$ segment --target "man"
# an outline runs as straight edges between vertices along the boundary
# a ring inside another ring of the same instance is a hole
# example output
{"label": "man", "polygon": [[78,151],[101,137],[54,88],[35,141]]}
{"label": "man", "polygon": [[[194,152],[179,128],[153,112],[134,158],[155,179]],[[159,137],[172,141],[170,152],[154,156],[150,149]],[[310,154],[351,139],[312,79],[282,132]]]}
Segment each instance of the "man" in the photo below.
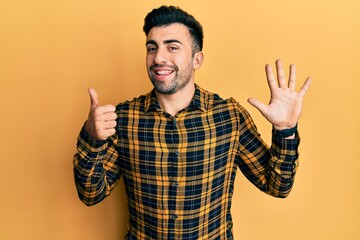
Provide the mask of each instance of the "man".
{"label": "man", "polygon": [[270,149],[261,138],[251,118],[244,108],[233,99],[224,99],[197,86],[194,82],[194,74],[203,62],[202,44],[203,34],[201,25],[190,15],[178,8],[163,6],[150,12],[145,19],[144,29],[147,49],[146,64],[149,77],[154,86],[152,92],[121,104],[116,107],[109,105],[101,106],[94,88],[89,90],[91,105],[89,117],[80,133],[78,141],[78,151],[74,159],[74,168],[75,180],[80,199],[87,205],[96,204],[109,195],[119,179],[123,177],[127,194],[130,217],[127,239],[233,239],[230,208],[236,171],[238,167],[251,182],[262,191],[276,197],[286,197],[291,190],[298,163],[298,150],[299,139],[297,131],[297,123],[301,113],[303,98],[311,82],[309,77],[299,92],[295,92],[295,66],[291,64],[288,85],[286,82],[281,61],[276,61],[277,82],[270,66],[266,65],[267,80],[271,91],[270,104],[266,105],[255,99],[249,99],[250,104],[257,108],[273,126],[273,141]]}

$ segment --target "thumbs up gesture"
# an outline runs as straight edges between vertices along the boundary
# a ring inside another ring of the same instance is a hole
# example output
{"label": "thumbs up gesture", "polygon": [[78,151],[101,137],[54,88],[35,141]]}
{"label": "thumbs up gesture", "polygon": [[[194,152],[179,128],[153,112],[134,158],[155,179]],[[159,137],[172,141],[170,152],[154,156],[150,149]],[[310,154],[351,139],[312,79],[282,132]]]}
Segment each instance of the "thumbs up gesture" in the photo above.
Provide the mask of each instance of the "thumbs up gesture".
{"label": "thumbs up gesture", "polygon": [[90,96],[91,103],[90,110],[87,122],[86,121],[85,127],[86,131],[92,136],[100,140],[106,140],[110,136],[116,133],[115,132],[117,114],[115,113],[116,109],[114,105],[108,105],[100,106],[97,94],[95,90],[89,87],[88,91]]}

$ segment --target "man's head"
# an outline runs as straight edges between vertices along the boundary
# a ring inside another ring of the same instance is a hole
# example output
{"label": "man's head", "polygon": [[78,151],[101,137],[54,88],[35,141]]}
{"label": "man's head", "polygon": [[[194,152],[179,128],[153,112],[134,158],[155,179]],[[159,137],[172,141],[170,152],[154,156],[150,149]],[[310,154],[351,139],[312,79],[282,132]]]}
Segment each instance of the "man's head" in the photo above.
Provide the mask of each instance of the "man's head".
{"label": "man's head", "polygon": [[191,15],[184,11],[179,8],[172,6],[163,6],[152,10],[146,17],[144,22],[143,30],[147,37],[149,33],[153,27],[157,27],[166,26],[175,23],[179,23],[184,25],[188,28],[193,44],[192,49],[194,54],[199,51],[202,51],[203,45],[203,32],[202,27],[198,21]]}
{"label": "man's head", "polygon": [[146,63],[149,77],[157,92],[163,94],[174,94],[181,90],[184,92],[192,92],[194,85],[188,83],[194,83],[194,72],[200,67],[203,60],[202,45],[202,28],[198,22],[190,15],[178,8],[172,7],[165,7],[163,6],[150,12],[145,19],[144,31],[146,34],[146,50],[147,48]]}

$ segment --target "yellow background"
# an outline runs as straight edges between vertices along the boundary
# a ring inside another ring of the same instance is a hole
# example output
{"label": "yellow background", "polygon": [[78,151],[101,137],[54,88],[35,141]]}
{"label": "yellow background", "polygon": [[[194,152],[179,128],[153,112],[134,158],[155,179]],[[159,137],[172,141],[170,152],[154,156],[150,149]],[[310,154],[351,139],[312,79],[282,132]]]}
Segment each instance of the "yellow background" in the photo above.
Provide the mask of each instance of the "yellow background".
{"label": "yellow background", "polygon": [[194,15],[203,25],[205,33],[204,46],[205,62],[196,75],[196,82],[203,87],[227,97],[234,97],[249,110],[265,140],[270,143],[270,126],[257,111],[245,101],[252,96],[267,102],[269,95],[264,72],[265,63],[273,63],[277,57],[283,59],[285,65],[296,63],[298,72],[298,89],[309,74],[313,77],[313,83],[306,97],[299,126],[302,138],[300,166],[292,193],[285,201],[269,197],[255,188],[238,172],[233,202],[234,234],[236,239],[251,240],[265,239],[276,240],[360,239],[360,161],[359,157],[360,129],[360,0],[348,0],[196,1],[192,0],[174,1],[67,0],[57,1],[33,0],[0,0],[0,133],[0,239],[69,240],[106,240],[123,239],[128,216],[123,183],[118,185],[111,196],[101,203],[90,208],[83,205],[78,199],[73,181],[72,162],[77,135],[87,116],[89,107],[88,87],[96,88],[101,104],[117,103],[149,91],[151,87],[145,68],[145,37],[142,31],[143,19],[150,10],[163,4],[177,5]]}

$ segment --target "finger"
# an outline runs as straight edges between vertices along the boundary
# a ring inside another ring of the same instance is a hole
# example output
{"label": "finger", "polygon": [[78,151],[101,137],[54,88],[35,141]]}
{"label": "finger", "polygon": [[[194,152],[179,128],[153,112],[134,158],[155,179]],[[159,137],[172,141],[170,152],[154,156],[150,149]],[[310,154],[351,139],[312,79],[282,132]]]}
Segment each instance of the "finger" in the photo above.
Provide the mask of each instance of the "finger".
{"label": "finger", "polygon": [[90,108],[93,109],[94,109],[100,106],[98,99],[97,93],[96,92],[93,88],[89,88],[88,91],[90,97],[91,103],[91,104]]}
{"label": "finger", "polygon": [[94,115],[96,120],[96,121],[101,122],[113,121],[117,119],[117,116],[112,113],[109,113],[105,114],[96,114]]}
{"label": "finger", "polygon": [[267,106],[263,103],[257,99],[255,98],[249,98],[248,101],[251,105],[258,109],[263,115],[265,115],[267,110]]}
{"label": "finger", "polygon": [[104,113],[115,113],[116,109],[117,108],[113,105],[109,104],[107,105],[101,106],[103,114]]}
{"label": "finger", "polygon": [[293,64],[291,64],[289,68],[289,81],[288,85],[290,90],[295,90],[296,84],[296,66]]}
{"label": "finger", "polygon": [[312,78],[310,77],[308,77],[302,87],[299,92],[299,95],[303,97],[305,95],[309,88],[312,82]]}
{"label": "finger", "polygon": [[113,121],[117,119],[117,114],[115,113],[105,113],[107,114],[103,114],[99,116],[99,120],[108,121]]}
{"label": "finger", "polygon": [[267,80],[270,90],[277,88],[277,84],[271,67],[269,64],[266,64],[265,68],[267,79]]}
{"label": "finger", "polygon": [[96,108],[95,113],[95,115],[103,115],[109,113],[115,113],[116,109],[115,106],[111,105],[103,105],[105,106],[100,106]]}
{"label": "finger", "polygon": [[283,67],[282,62],[279,58],[277,61],[276,59],[276,65],[277,75],[278,83],[280,88],[285,88],[286,86],[286,80],[284,71]]}
{"label": "finger", "polygon": [[101,140],[105,140],[109,137],[115,134],[116,132],[115,128],[112,128],[104,130],[100,133],[102,134],[97,135],[97,138]]}
{"label": "finger", "polygon": [[105,132],[106,136],[109,137],[115,134],[116,132],[115,128],[110,128],[112,129],[107,129]]}
{"label": "finger", "polygon": [[116,121],[106,121],[104,125],[105,130],[106,129],[110,129],[115,128],[117,124]]}
{"label": "finger", "polygon": [[112,121],[117,119],[117,114],[113,112],[109,112],[111,113],[107,113],[106,116],[107,121]]}

